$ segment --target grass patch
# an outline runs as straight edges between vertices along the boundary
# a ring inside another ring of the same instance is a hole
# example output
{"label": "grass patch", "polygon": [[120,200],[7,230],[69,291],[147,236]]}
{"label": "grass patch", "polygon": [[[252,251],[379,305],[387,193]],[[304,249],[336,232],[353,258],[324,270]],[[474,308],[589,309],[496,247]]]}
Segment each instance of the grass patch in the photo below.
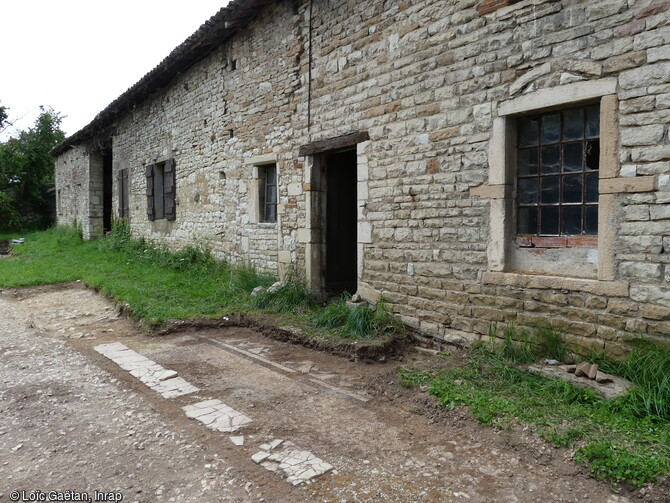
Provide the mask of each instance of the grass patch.
{"label": "grass patch", "polygon": [[641,341],[627,359],[620,361],[609,358],[605,354],[591,355],[590,361],[598,364],[606,372],[618,375],[632,381],[636,385],[623,400],[619,401],[617,405],[631,415],[642,418],[650,416],[670,421],[670,346]]}
{"label": "grass patch", "polygon": [[361,339],[370,338],[377,335],[395,333],[400,327],[400,322],[387,310],[383,299],[380,300],[376,306],[366,305],[351,307],[347,305],[348,297],[343,298],[326,306],[323,310],[317,311],[313,318],[315,326],[319,328],[333,329],[343,337]]}
{"label": "grass patch", "polygon": [[[521,422],[531,426],[534,432],[557,447],[576,448],[576,461],[589,463],[593,477],[608,479],[614,483],[624,482],[638,487],[670,473],[670,422],[667,416],[658,413],[667,398],[667,381],[660,376],[670,376],[670,349],[658,347],[633,353],[628,360],[619,364],[624,376],[631,369],[629,376],[636,385],[629,395],[610,402],[596,395],[593,391],[578,389],[567,382],[548,380],[527,373],[516,368],[515,363],[520,359],[525,359],[527,350],[511,350],[512,343],[503,341],[497,348],[486,348],[481,346],[473,351],[464,365],[427,372],[402,367],[398,370],[401,386],[429,385],[428,391],[438,398],[442,407],[451,408],[464,404],[482,424],[505,429]],[[650,397],[656,398],[655,405],[648,404]]]}
{"label": "grass patch", "polygon": [[[129,228],[122,220],[103,238],[93,241],[84,241],[77,227],[56,227],[45,231],[26,234],[26,243],[15,247],[13,256],[0,262],[0,287],[11,288],[82,280],[88,286],[96,288],[114,299],[129,304],[134,317],[150,325],[159,325],[169,319],[215,318],[234,313],[278,313],[311,334],[349,338],[371,337],[388,333],[390,327],[400,326],[382,305],[347,312],[349,317],[329,325],[318,323],[319,319],[332,318],[332,311],[342,308],[343,302],[321,308],[304,284],[292,273],[278,289],[252,297],[251,292],[257,286],[269,287],[277,280],[273,276],[257,272],[249,268],[232,267],[222,261],[215,260],[206,245],[197,245],[174,251],[142,239],[133,239]],[[13,233],[6,238],[17,237]]]}

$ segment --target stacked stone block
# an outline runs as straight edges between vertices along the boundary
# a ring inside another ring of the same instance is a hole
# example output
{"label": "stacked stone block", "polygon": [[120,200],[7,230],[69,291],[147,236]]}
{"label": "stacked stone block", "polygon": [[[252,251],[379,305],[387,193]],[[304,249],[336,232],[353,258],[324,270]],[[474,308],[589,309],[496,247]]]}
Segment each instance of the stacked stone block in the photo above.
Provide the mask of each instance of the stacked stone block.
{"label": "stacked stone block", "polygon": [[[292,262],[298,271],[305,271],[310,197],[306,166],[312,161],[297,152],[301,145],[358,131],[368,131],[371,140],[365,147],[365,179],[359,179],[359,286],[372,301],[383,296],[404,321],[426,334],[446,339],[458,332],[487,336],[493,324],[552,325],[581,345],[618,351],[635,335],[667,340],[670,335],[670,211],[670,120],[670,3],[650,0],[601,0],[590,2],[563,0],[479,1],[315,1],[279,2],[266,8],[233,38],[133,110],[118,123],[113,141],[114,168],[131,170],[131,223],[134,233],[178,248],[201,240],[212,247],[219,257],[281,274]],[[616,79],[618,172],[600,188],[610,196],[607,210],[612,222],[612,280],[628,286],[625,292],[604,289],[560,288],[538,283],[529,286],[487,281],[491,199],[471,194],[472,190],[492,183],[489,176],[491,137],[500,102],[546,89],[606,78]],[[144,165],[171,156],[177,160],[177,221],[149,222],[146,217]],[[252,223],[253,157],[273,155],[278,169],[279,202],[277,223]],[[58,175],[64,184],[72,169],[78,146],[60,157]],[[71,196],[60,221],[65,222],[82,213],[80,195]]]}

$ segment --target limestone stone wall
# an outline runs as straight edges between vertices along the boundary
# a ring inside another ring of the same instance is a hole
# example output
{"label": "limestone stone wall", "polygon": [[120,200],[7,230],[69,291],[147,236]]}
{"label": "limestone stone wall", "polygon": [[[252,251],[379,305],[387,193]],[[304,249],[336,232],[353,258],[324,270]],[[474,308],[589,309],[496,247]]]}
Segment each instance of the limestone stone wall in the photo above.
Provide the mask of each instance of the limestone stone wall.
{"label": "limestone stone wall", "polygon": [[[297,217],[287,192],[289,184],[294,181],[291,117],[296,112],[295,91],[299,85],[299,76],[294,65],[300,38],[292,8],[283,3],[259,16],[247,30],[178,77],[166,88],[159,91],[118,124],[113,140],[113,170],[128,169],[130,174],[130,222],[134,233],[174,247],[203,244],[211,247],[219,257],[237,263],[245,262],[262,269],[277,272],[279,245],[284,250],[291,250]],[[176,159],[176,221],[147,220],[145,166],[168,158]],[[277,223],[252,222],[250,204],[258,202],[255,196],[254,159],[262,159],[262,163],[276,161],[280,182],[281,217]],[[288,260],[297,260],[295,253]]]}
{"label": "limestone stone wall", "polygon": [[57,193],[57,224],[62,225],[72,225],[81,226],[85,237],[90,238],[92,229],[89,210],[91,198],[97,195],[90,192],[89,157],[84,146],[76,146],[56,158],[55,165],[55,182]]}
{"label": "limestone stone wall", "polygon": [[[553,325],[581,346],[620,351],[628,338],[639,335],[666,340],[670,337],[670,147],[668,124],[670,116],[670,12],[668,2],[647,0],[395,1],[364,0],[279,2],[265,9],[250,25],[119,121],[113,140],[113,170],[130,169],[130,220],[134,233],[177,247],[204,241],[222,258],[281,273],[291,264],[309,277],[317,235],[312,178],[319,159],[298,153],[300,146],[358,131],[368,132],[369,140],[358,145],[358,240],[360,293],[374,301],[382,296],[406,323],[429,335],[444,339],[485,336],[494,324]],[[563,108],[583,102],[600,103],[601,137],[599,235],[595,241],[585,240],[574,249],[536,249],[527,253],[528,263],[510,260],[517,251],[512,238],[515,186],[510,158],[516,117],[550,107]],[[147,220],[145,165],[173,157],[177,164],[177,220]],[[275,161],[279,170],[278,223],[259,223],[254,216],[257,165]],[[59,158],[59,172],[71,169],[74,150]],[[77,213],[75,197],[68,200],[62,221]],[[552,267],[536,269],[556,257]]]}

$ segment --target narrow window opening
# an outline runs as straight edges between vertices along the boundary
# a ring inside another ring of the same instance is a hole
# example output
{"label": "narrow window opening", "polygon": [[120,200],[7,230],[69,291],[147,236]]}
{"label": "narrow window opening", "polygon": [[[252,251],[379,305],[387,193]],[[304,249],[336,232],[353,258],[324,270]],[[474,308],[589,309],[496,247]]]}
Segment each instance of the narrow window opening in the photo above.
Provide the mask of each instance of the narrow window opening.
{"label": "narrow window opening", "polygon": [[276,222],[277,218],[277,176],[276,163],[259,167],[259,197],[261,222]]}

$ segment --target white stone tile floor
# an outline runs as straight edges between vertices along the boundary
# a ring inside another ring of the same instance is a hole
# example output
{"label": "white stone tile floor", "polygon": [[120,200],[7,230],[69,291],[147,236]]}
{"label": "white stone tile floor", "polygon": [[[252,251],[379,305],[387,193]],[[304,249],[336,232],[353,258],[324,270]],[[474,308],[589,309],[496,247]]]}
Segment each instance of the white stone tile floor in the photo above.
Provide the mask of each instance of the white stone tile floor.
{"label": "white stone tile floor", "polygon": [[[281,470],[287,476],[287,481],[295,485],[303,484],[333,469],[333,466],[317,457],[309,451],[302,450],[289,441],[275,440],[268,444],[264,444],[260,446],[261,450],[252,456],[252,460],[270,471],[277,472]],[[282,445],[283,450],[274,451]]]}
{"label": "white stone tile floor", "polygon": [[198,420],[207,426],[208,428],[227,433],[231,433],[236,431],[245,425],[252,422],[252,419],[224,404],[219,400],[213,399],[182,407],[186,413],[187,417]]}
{"label": "white stone tile floor", "polygon": [[118,342],[114,343],[98,345],[94,349],[117,364],[150,388],[158,392],[165,398],[171,398],[199,391],[199,388],[192,385],[178,375],[176,371],[167,369]]}

